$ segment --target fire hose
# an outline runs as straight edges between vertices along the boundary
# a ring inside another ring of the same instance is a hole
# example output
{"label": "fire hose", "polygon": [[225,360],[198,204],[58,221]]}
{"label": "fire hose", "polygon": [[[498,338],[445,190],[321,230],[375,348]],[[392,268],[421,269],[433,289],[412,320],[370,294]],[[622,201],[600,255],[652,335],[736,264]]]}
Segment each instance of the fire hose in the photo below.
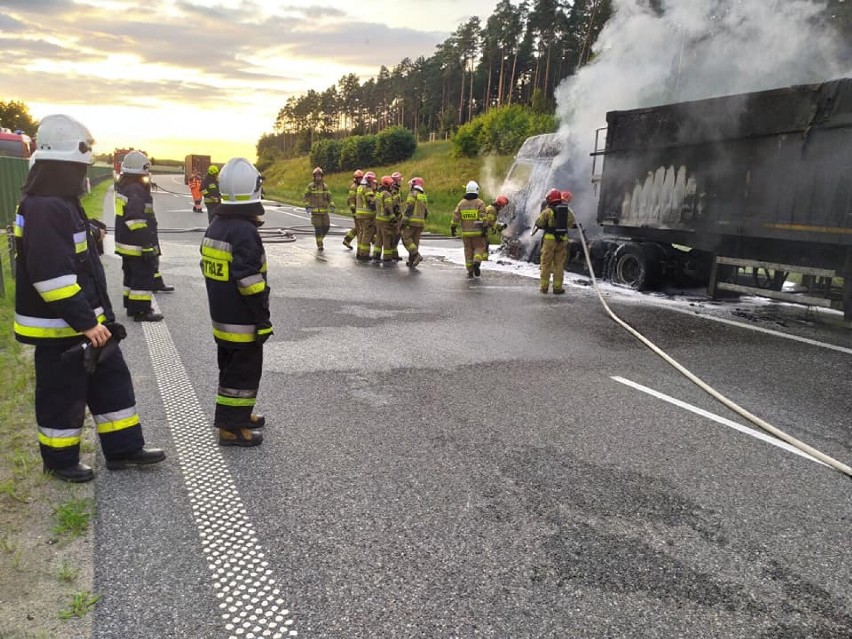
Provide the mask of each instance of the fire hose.
{"label": "fire hose", "polygon": [[775,427],[737,404],[714,389],[663,351],[652,342],[616,315],[607,304],[598,286],[582,226],[578,224],[581,242],[594,289],[609,316],[616,322],[691,381],[724,405],[758,427],[816,459],[842,473],[852,478],[852,468],[821,452]]}

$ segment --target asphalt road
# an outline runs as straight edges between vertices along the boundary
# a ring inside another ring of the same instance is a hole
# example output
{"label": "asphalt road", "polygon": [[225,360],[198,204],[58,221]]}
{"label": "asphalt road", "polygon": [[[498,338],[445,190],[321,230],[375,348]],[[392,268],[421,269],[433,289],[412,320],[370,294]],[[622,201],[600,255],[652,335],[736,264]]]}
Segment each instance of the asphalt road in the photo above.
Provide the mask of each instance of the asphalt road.
{"label": "asphalt road", "polygon": [[[93,620],[95,638],[314,637],[318,638],[769,637],[852,637],[851,480],[839,472],[731,426],[746,424],[607,318],[592,290],[573,281],[565,297],[541,296],[535,280],[491,268],[475,281],[440,251],[459,252],[457,242],[436,242],[418,271],[358,264],[334,236],[320,255],[307,234],[290,243],[267,243],[274,337],[267,343],[259,408],[268,418],[263,446],[246,450],[217,448],[212,425],[217,369],[197,251],[201,233],[162,233],[162,273],[177,292],[156,296],[166,320],[159,324],[131,324],[123,349],[134,376],[146,439],[170,454],[164,465],[142,471],[109,472],[98,457],[95,589],[102,596]],[[752,319],[746,327],[659,305],[654,299],[610,294],[611,308],[701,378],[766,421],[847,464],[852,463],[852,332],[827,323]],[[192,213],[188,198],[159,192],[154,205],[162,228],[203,227],[207,216]],[[297,209],[268,207],[267,227],[308,225],[307,217]],[[115,257],[105,257],[113,300],[120,307],[120,266]],[[164,189],[186,192],[180,181],[157,178]]]}

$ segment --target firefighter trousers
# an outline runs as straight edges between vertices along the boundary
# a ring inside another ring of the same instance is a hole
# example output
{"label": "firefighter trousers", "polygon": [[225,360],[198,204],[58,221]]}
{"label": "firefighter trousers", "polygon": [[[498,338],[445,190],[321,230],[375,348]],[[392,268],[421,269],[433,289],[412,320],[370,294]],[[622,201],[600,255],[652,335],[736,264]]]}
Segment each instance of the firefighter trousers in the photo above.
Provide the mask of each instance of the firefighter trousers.
{"label": "firefighter trousers", "polygon": [[214,422],[216,428],[235,430],[242,428],[257,428],[250,420],[255,405],[262,373],[263,359],[263,346],[254,343],[244,347],[232,348],[218,344],[219,387],[217,393]]}
{"label": "firefighter trousers", "polygon": [[73,466],[79,462],[80,444],[86,409],[88,407],[95,421],[103,455],[108,460],[139,450],[144,446],[144,440],[135,405],[135,396],[130,373],[120,350],[116,349],[112,355],[100,363],[94,373],[88,374],[84,371],[82,352],[74,353],[72,357],[62,357],[68,347],[46,346],[35,346],[34,356],[36,381],[35,392],[35,409],[40,450],[45,468],[56,469]]}
{"label": "firefighter trousers", "polygon": [[364,259],[370,258],[371,246],[375,232],[375,216],[362,216],[356,217],[357,239],[357,257]]}
{"label": "firefighter trousers", "polygon": [[154,258],[147,258],[132,256],[122,256],[122,262],[124,293],[123,302],[128,314],[132,316],[150,312],[155,284],[155,277],[158,267],[158,260]]}
{"label": "firefighter trousers", "polygon": [[462,238],[463,242],[465,258],[465,264],[468,272],[472,272],[473,264],[479,264],[483,261],[485,252],[485,239],[479,234],[472,236],[466,236]]}
{"label": "firefighter trousers", "polygon": [[550,285],[551,274],[553,279],[553,292],[560,292],[564,290],[563,287],[564,269],[567,255],[567,240],[558,240],[545,238],[542,243],[540,259],[540,290],[546,292]]}
{"label": "firefighter trousers", "polygon": [[324,244],[323,242],[324,238],[328,233],[330,229],[330,218],[329,214],[315,214],[311,213],[311,223],[314,227],[316,244],[317,248],[323,248]]}
{"label": "firefighter trousers", "polygon": [[402,228],[402,240],[406,249],[409,254],[409,264],[415,256],[419,255],[419,243],[423,226],[412,224],[409,225]]}

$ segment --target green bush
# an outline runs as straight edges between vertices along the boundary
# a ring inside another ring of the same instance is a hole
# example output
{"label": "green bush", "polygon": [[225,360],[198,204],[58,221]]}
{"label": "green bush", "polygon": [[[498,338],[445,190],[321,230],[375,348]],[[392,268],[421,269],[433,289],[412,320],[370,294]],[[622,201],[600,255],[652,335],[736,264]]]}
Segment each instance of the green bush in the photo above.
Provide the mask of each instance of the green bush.
{"label": "green bush", "polygon": [[365,169],[374,164],[375,151],[377,139],[375,135],[368,135],[366,136],[352,136],[343,140],[340,155],[340,167],[342,170]]}
{"label": "green bush", "polygon": [[525,106],[514,105],[493,109],[459,128],[452,138],[454,157],[474,157],[481,153],[511,154],[516,152],[527,137],[544,133],[555,132],[557,125],[556,117],[550,114],[537,114]]}
{"label": "green bush", "polygon": [[394,126],[381,131],[376,137],[375,154],[372,165],[385,165],[407,160],[413,155],[417,147],[416,139],[409,129],[399,126]]}
{"label": "green bush", "polygon": [[336,172],[340,170],[340,164],[342,144],[341,140],[329,139],[317,141],[311,148],[310,157],[311,164],[321,167],[327,173]]}

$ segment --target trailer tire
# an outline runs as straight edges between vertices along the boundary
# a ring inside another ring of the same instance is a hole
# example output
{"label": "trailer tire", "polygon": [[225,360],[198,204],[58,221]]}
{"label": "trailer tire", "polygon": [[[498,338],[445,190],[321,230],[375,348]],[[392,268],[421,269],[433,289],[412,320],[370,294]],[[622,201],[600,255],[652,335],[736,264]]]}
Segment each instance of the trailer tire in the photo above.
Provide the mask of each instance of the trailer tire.
{"label": "trailer tire", "polygon": [[615,253],[612,260],[611,277],[614,282],[638,290],[645,290],[654,284],[654,274],[656,270],[655,258],[644,246],[634,243],[627,243],[620,246]]}

